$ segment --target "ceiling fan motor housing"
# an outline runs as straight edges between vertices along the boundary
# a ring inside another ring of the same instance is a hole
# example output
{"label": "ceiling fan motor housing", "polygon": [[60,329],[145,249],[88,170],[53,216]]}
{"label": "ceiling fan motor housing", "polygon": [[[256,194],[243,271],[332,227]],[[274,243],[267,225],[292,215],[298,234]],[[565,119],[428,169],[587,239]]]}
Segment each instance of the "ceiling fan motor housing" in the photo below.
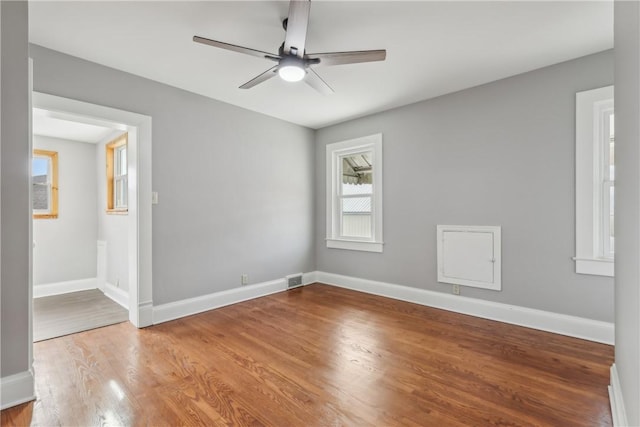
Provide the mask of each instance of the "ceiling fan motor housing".
{"label": "ceiling fan motor housing", "polygon": [[278,69],[278,73],[283,80],[292,82],[299,81],[303,79],[306,73],[305,61],[301,58],[291,55],[287,55],[280,58]]}

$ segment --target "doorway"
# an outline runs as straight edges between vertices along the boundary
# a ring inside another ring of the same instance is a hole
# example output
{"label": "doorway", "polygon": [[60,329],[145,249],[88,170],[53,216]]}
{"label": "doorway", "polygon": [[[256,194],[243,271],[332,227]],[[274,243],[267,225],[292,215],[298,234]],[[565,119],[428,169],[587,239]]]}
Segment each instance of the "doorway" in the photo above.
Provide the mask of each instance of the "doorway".
{"label": "doorway", "polygon": [[[32,99],[32,106],[59,120],[65,120],[89,126],[106,128],[112,132],[111,137],[127,133],[128,145],[126,156],[129,173],[126,186],[129,203],[126,215],[121,217],[120,223],[126,223],[126,232],[122,240],[126,249],[126,261],[128,265],[126,277],[122,277],[114,283],[105,282],[104,287],[109,284],[121,290],[126,281],[127,300],[123,305],[127,306],[127,317],[137,328],[152,325],[151,265],[151,118],[143,115],[60,97],[34,92]],[[106,277],[106,273],[99,260],[104,258],[105,246],[96,238],[95,290],[100,288],[100,277]],[[34,297],[40,292],[37,281],[33,280]],[[32,278],[35,279],[35,270],[32,262]],[[140,203],[144,199],[149,203]]]}
{"label": "doorway", "polygon": [[[126,190],[127,172],[126,149],[127,133],[119,127],[109,127],[83,123],[81,118],[66,115],[60,118],[56,112],[36,108],[32,110],[33,157],[32,161],[33,255],[33,326],[34,342],[122,322],[128,320],[128,266]],[[113,140],[121,143],[118,152],[117,194],[121,209],[109,209],[109,198],[116,199],[112,191],[114,178],[109,179],[109,169],[105,170],[105,155],[116,158],[108,149]]]}

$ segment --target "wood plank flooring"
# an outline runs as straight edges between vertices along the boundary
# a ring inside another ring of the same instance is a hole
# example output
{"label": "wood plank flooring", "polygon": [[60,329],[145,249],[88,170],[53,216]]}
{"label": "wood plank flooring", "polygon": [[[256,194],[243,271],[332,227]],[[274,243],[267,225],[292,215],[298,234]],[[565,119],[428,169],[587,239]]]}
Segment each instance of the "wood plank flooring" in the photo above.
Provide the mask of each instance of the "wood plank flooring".
{"label": "wood plank flooring", "polygon": [[37,401],[1,412],[2,425],[79,426],[124,425],[345,426],[608,426],[612,425],[607,392],[608,374],[613,358],[613,347],[318,284],[314,284],[140,330],[126,323],[34,344]]}
{"label": "wood plank flooring", "polygon": [[35,342],[127,321],[129,312],[103,294],[100,290],[94,289],[38,298],[33,300],[33,336]]}

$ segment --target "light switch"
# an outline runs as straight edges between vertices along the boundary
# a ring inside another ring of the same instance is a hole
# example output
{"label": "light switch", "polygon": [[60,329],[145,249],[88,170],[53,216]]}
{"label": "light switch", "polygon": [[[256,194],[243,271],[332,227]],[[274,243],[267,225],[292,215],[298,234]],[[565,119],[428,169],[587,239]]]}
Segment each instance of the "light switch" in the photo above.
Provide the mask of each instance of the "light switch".
{"label": "light switch", "polygon": [[157,205],[158,203],[158,192],[152,192],[152,203],[153,205]]}

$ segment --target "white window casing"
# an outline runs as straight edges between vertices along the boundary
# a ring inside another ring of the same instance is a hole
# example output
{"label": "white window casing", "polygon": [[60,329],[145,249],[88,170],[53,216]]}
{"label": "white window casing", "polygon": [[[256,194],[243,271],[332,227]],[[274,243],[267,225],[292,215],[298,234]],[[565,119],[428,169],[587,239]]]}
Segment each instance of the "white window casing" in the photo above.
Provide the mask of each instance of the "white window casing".
{"label": "white window casing", "polygon": [[610,139],[610,125],[614,107],[613,85],[601,88],[577,93],[576,98],[576,254],[574,258],[576,265],[576,273],[609,276],[614,277],[614,251],[610,237],[610,220],[609,213],[613,208],[613,201],[610,196],[614,183],[614,171],[609,167]]}
{"label": "white window casing", "polygon": [[[382,134],[377,134],[336,143],[328,144],[326,148],[327,204],[326,242],[328,248],[377,252],[383,252],[383,227],[382,212],[383,208],[382,193]],[[361,158],[370,163],[370,184],[357,190],[347,184],[343,183],[343,166],[346,160],[356,159]],[[348,192],[344,190],[350,188]]]}

